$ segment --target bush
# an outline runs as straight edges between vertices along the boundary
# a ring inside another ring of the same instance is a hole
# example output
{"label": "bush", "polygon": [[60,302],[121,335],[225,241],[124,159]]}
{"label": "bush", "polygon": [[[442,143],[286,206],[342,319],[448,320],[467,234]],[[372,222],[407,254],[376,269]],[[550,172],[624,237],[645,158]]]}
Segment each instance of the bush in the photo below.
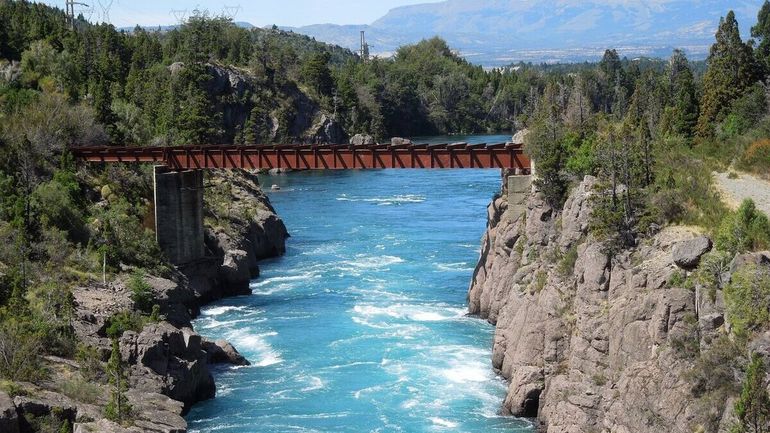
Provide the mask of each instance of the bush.
{"label": "bush", "polygon": [[744,167],[756,172],[764,172],[766,175],[770,168],[770,139],[765,138],[757,140],[750,144],[744,153],[741,158],[741,163]]}
{"label": "bush", "polygon": [[106,333],[109,338],[119,338],[127,331],[131,331],[140,332],[148,320],[139,313],[126,311],[113,315],[108,321],[109,325],[107,326]]}
{"label": "bush", "polygon": [[75,359],[80,366],[80,374],[88,381],[96,381],[101,379],[104,373],[104,370],[99,352],[96,348],[80,342],[77,347]]}
{"label": "bush", "polygon": [[136,270],[130,277],[128,281],[127,286],[131,292],[131,298],[134,303],[136,308],[142,312],[149,314],[152,310],[155,300],[155,296],[150,285],[146,282],[144,273],[140,270]]}
{"label": "bush", "polygon": [[727,316],[732,326],[735,335],[744,339],[749,337],[752,332],[759,330],[770,324],[770,271],[753,265],[743,267],[733,274],[731,282],[724,289]]}
{"label": "bush", "polygon": [[722,222],[718,231],[715,241],[717,248],[726,251],[733,253],[761,250],[770,247],[770,222],[767,217],[761,212],[757,210],[755,204],[750,198],[744,201],[736,212],[726,217]]}
{"label": "bush", "polygon": [[44,376],[40,359],[43,352],[43,340],[27,325],[14,318],[6,318],[0,324],[0,378],[17,381],[34,381]]}
{"label": "bush", "polygon": [[97,384],[84,380],[79,380],[75,379],[62,381],[59,386],[60,391],[65,395],[77,401],[90,404],[95,404],[99,403],[101,399],[100,396],[104,395],[104,390]]}

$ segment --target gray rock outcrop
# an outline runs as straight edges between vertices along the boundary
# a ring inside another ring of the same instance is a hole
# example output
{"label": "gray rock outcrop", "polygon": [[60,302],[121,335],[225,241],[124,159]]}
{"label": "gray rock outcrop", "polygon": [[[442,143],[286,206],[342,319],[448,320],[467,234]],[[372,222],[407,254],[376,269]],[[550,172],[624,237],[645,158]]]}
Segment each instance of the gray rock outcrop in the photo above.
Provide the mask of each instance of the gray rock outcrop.
{"label": "gray rock outcrop", "polygon": [[700,236],[693,239],[683,241],[675,245],[672,251],[673,261],[680,267],[684,269],[693,269],[697,267],[702,256],[711,250],[712,246],[711,240],[708,237]]}
{"label": "gray rock outcrop", "polygon": [[391,145],[395,146],[406,145],[411,145],[412,141],[408,139],[400,137],[394,137],[392,138],[391,139]]}
{"label": "gray rock outcrop", "polygon": [[374,138],[370,135],[359,134],[355,134],[354,136],[350,138],[349,144],[356,146],[364,146],[376,144]]}
{"label": "gray rock outcrop", "polygon": [[13,433],[19,433],[19,421],[17,412],[13,400],[4,392],[0,391],[0,432]]}
{"label": "gray rock outcrop", "polygon": [[225,340],[220,340],[212,341],[205,339],[202,342],[202,346],[207,354],[209,364],[228,364],[240,366],[250,365],[250,362],[238,352],[234,346]]}
{"label": "gray rock outcrop", "polygon": [[469,311],[496,325],[491,366],[510,382],[502,411],[519,416],[538,417],[544,431],[576,433],[601,432],[657,433],[661,431],[688,432],[707,422],[685,378],[692,367],[692,360],[681,354],[685,345],[707,344],[700,334],[718,333],[725,323],[721,292],[714,297],[669,283],[679,270],[675,258],[690,267],[710,248],[710,242],[688,228],[669,227],[634,248],[610,258],[603,245],[590,234],[591,196],[596,179],[588,177],[573,190],[562,209],[552,209],[537,192],[528,199],[526,214],[514,220],[507,215],[506,193],[489,205],[487,231],[482,239],[481,256],[468,293]]}

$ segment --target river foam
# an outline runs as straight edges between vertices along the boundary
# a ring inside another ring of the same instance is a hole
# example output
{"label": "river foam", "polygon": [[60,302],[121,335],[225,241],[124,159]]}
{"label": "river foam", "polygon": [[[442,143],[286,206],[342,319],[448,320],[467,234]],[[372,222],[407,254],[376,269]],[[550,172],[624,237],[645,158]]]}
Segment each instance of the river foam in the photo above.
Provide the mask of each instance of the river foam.
{"label": "river foam", "polygon": [[270,197],[291,232],[286,256],[260,263],[261,277],[251,284],[252,296],[223,300],[205,310],[195,322],[196,329],[209,338],[225,338],[232,342],[253,365],[239,369],[228,368],[217,371],[218,398],[195,406],[187,417],[192,432],[251,433],[321,432],[326,433],[423,433],[427,432],[514,433],[530,431],[530,423],[499,415],[507,385],[493,372],[490,361],[493,330],[486,322],[466,316],[465,298],[485,223],[487,201],[499,187],[498,172],[469,171],[395,171],[324,173],[296,173],[269,180],[283,189]]}

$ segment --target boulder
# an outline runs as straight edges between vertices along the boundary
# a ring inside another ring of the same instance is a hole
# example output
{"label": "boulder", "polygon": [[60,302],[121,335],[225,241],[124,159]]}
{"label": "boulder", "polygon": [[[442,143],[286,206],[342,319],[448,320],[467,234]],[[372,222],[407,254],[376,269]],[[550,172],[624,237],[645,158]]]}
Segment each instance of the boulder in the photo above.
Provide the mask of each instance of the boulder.
{"label": "boulder", "polygon": [[12,399],[4,392],[0,391],[0,432],[9,433],[19,433],[19,421],[17,411]]}
{"label": "boulder", "polygon": [[412,141],[411,140],[399,137],[393,137],[391,140],[391,145],[395,146],[406,145],[411,145]]}
{"label": "boulder", "polygon": [[711,240],[708,237],[700,236],[695,238],[677,243],[673,248],[672,255],[674,262],[681,268],[689,270],[697,267],[702,256],[711,250],[712,246]]}
{"label": "boulder", "polygon": [[313,141],[317,143],[330,144],[342,144],[347,142],[348,138],[346,133],[340,124],[334,119],[324,114],[321,117],[319,122],[314,126],[313,137]]}
{"label": "boulder", "polygon": [[232,288],[237,293],[248,294],[251,275],[248,262],[248,254],[245,250],[236,249],[226,251],[223,262],[220,268],[220,274],[223,283]]}
{"label": "boulder", "polygon": [[349,143],[354,146],[364,146],[376,144],[374,138],[370,135],[361,134],[357,134],[350,138]]}
{"label": "boulder", "polygon": [[74,423],[74,433],[135,433],[143,431],[136,428],[127,429],[114,422],[104,419],[102,419],[95,422],[81,423]]}
{"label": "boulder", "polygon": [[512,137],[512,143],[518,145],[523,145],[525,141],[526,136],[530,133],[528,129],[523,129],[519,131]]}
{"label": "boulder", "polygon": [[202,344],[203,350],[205,350],[207,354],[208,364],[230,364],[240,366],[250,365],[250,362],[238,352],[233,345],[224,340],[211,341],[203,339]]}

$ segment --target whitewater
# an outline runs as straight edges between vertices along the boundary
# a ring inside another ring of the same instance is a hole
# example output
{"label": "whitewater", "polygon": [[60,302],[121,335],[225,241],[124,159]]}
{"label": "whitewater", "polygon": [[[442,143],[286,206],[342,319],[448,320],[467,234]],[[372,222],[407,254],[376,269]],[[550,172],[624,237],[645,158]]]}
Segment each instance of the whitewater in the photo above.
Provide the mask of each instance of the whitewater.
{"label": "whitewater", "polygon": [[224,367],[215,371],[217,398],[198,405],[187,416],[191,432],[261,433],[316,432],[533,432],[529,421],[499,415],[507,384],[491,370],[492,325],[466,314],[466,293],[478,255],[480,237],[484,231],[487,204],[500,187],[498,170],[436,171],[424,170],[384,171],[308,172],[263,178],[263,184],[278,184],[282,190],[271,192],[269,197],[291,233],[286,256],[260,263],[261,276],[252,282],[252,295],[227,299],[207,307],[194,324],[196,330],[209,338],[230,340],[253,365],[246,367]]}

